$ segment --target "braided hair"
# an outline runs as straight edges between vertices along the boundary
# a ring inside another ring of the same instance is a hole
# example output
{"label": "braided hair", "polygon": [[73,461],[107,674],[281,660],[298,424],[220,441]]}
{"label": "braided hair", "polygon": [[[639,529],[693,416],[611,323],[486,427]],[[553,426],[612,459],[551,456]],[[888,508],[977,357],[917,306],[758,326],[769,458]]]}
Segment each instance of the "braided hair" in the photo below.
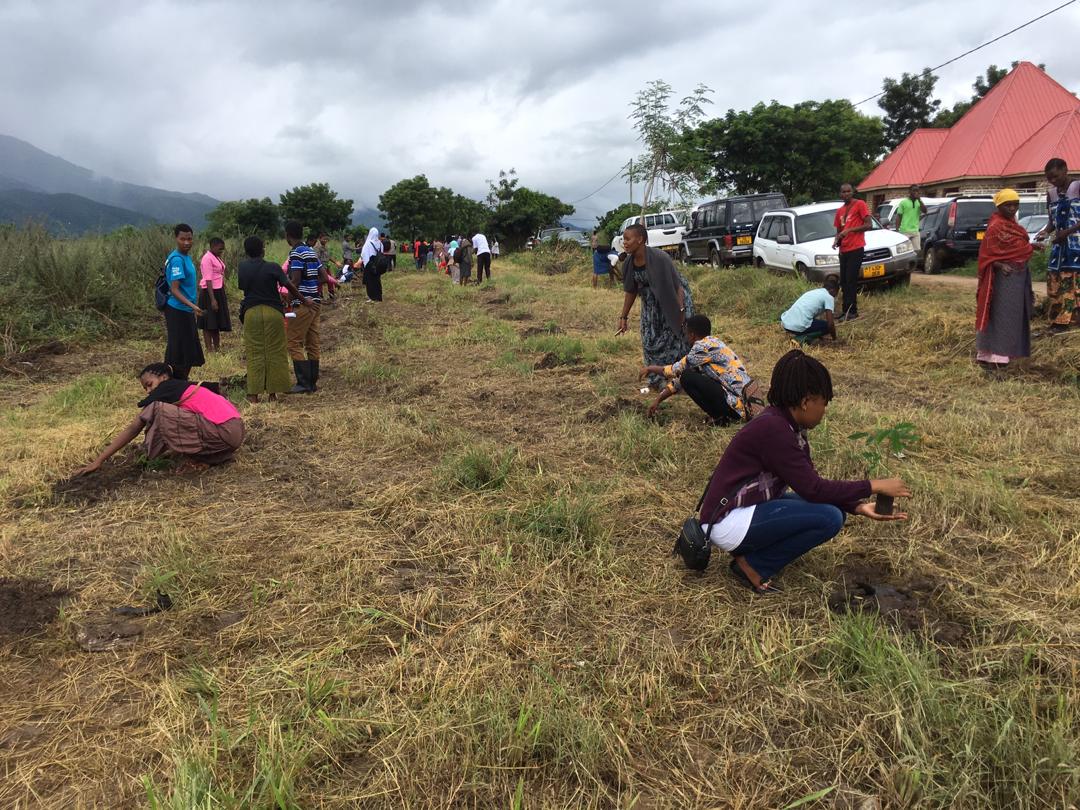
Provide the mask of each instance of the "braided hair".
{"label": "braided hair", "polygon": [[140,378],[145,375],[159,376],[172,379],[174,371],[171,365],[166,363],[153,363],[148,365],[140,371],[137,377]]}
{"label": "braided hair", "polygon": [[825,366],[818,360],[797,349],[789,352],[779,359],[773,369],[768,396],[769,403],[776,407],[785,408],[798,407],[807,396],[822,396],[828,403],[833,397],[831,377]]}

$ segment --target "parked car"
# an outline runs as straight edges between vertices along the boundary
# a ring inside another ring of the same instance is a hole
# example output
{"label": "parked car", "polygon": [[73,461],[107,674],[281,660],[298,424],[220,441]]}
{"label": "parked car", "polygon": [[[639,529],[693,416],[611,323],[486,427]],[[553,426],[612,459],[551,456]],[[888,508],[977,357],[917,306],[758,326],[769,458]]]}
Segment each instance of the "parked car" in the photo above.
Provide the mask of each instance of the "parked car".
{"label": "parked car", "polygon": [[[686,229],[684,212],[676,211],[664,211],[651,214],[645,214],[644,224],[648,232],[648,245],[672,254],[676,258],[680,256],[680,250]],[[623,252],[623,234],[630,225],[641,221],[641,215],[626,218],[619,227],[612,240],[612,249],[619,253]]]}
{"label": "parked car", "polygon": [[1034,243],[1035,237],[1047,224],[1049,220],[1048,214],[1034,214],[1018,219],[1018,223],[1025,228],[1029,235],[1030,241]]}
{"label": "parked car", "polygon": [[[834,219],[841,202],[835,201],[770,211],[760,222],[752,250],[754,262],[757,267],[797,273],[811,281],[820,282],[830,275],[839,277],[839,251],[832,246],[836,233]],[[865,232],[866,245],[859,284],[883,282],[899,284],[908,282],[916,265],[917,255],[911,240],[895,231],[883,228],[875,219],[873,228]]]}
{"label": "parked car", "polygon": [[[892,221],[896,212],[896,208],[905,197],[901,197],[886,201],[879,206],[876,213],[878,222],[885,227],[891,227]],[[930,208],[950,202],[950,198],[944,197],[940,198],[920,197],[929,212]]]}
{"label": "parked car", "polygon": [[924,271],[928,274],[935,274],[950,266],[955,266],[976,258],[991,215],[996,209],[990,196],[961,196],[952,199],[949,203],[936,207],[924,217],[920,225],[920,232],[922,252],[921,260]]}
{"label": "parked car", "polygon": [[1020,194],[1020,205],[1018,211],[1017,217],[1022,218],[1034,215],[1047,214],[1047,200],[1046,195],[1034,194]]}
{"label": "parked car", "polygon": [[787,201],[783,194],[775,193],[739,196],[715,200],[700,205],[691,213],[689,226],[682,243],[684,260],[694,262],[707,262],[715,267],[752,259],[754,236],[764,215],[768,212],[787,207]]}
{"label": "parked car", "polygon": [[527,239],[525,245],[526,249],[531,250],[539,243],[549,241],[554,238],[568,238],[566,237],[558,237],[559,234],[566,233],[580,234],[584,232],[579,229],[572,228],[568,226],[559,226],[541,229],[536,235]]}
{"label": "parked car", "polygon": [[562,242],[570,242],[586,248],[591,248],[591,235],[579,230],[574,230],[562,230],[552,235],[547,242],[551,239]]}

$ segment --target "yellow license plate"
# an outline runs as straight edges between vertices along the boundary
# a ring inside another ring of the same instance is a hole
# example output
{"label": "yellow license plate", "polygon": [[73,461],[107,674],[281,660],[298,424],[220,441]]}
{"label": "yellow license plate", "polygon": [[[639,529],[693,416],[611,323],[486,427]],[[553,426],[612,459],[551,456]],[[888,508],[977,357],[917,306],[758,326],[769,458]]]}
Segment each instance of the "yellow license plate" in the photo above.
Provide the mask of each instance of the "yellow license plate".
{"label": "yellow license plate", "polygon": [[747,245],[752,244],[752,236],[739,236],[736,240],[736,245]]}
{"label": "yellow license plate", "polygon": [[884,276],[885,272],[885,264],[877,264],[864,267],[862,270],[862,278],[871,278]]}
{"label": "yellow license plate", "polygon": [[976,239],[979,240],[983,240],[985,236],[985,231],[978,231],[976,234]]}

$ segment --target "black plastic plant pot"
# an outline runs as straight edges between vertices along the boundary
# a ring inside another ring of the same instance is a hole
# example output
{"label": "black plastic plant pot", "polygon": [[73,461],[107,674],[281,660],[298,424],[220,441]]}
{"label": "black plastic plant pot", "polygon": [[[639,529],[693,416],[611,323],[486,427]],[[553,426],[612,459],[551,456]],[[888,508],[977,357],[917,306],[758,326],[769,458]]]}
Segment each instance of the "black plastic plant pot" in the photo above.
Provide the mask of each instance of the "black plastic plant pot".
{"label": "black plastic plant pot", "polygon": [[894,511],[894,500],[893,496],[879,494],[876,496],[875,507],[875,512],[880,515],[892,515]]}

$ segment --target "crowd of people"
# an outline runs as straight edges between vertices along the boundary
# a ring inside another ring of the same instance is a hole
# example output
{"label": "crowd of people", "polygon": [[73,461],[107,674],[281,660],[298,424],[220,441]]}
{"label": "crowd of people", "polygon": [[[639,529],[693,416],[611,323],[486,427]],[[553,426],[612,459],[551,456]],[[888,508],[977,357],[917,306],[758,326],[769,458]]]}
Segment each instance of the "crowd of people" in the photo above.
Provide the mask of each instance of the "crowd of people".
{"label": "crowd of people", "polygon": [[[619,259],[624,296],[615,334],[626,334],[634,302],[640,302],[641,377],[658,395],[647,411],[654,417],[665,400],[683,391],[702,409],[709,425],[744,424],[725,449],[699,504],[696,520],[707,547],[729,551],[734,579],[761,595],[780,591],[775,578],[787,564],[838,534],[849,514],[881,521],[904,520],[907,515],[879,509],[867,500],[872,495],[906,499],[912,492],[900,478],[830,481],[816,473],[806,434],[820,423],[834,394],[830,374],[819,360],[794,347],[774,365],[766,399],[737,353],[714,333],[709,317],[696,312],[691,287],[668,254],[648,246],[648,229],[636,223],[623,232],[625,254]],[[458,285],[488,281],[499,244],[482,234],[438,240],[414,239],[395,247],[374,227],[363,241],[343,241],[341,263],[330,257],[326,233],[303,234],[299,222],[284,226],[290,254],[282,266],[266,261],[262,239],[248,237],[237,273],[249,400],[319,390],[320,318],[325,293],[360,276],[370,303],[382,301],[381,276],[393,269],[397,256],[410,256],[419,271],[433,266]],[[192,257],[193,231],[187,224],[175,227],[176,248],[166,260],[165,362],[148,365],[138,376],[146,394],[137,416],[82,473],[89,473],[145,430],[148,457],[171,452],[196,463],[219,463],[230,460],[244,438],[243,418],[212,384],[188,382],[189,371],[220,347],[220,334],[231,330],[222,239],[211,239],[197,277]],[[976,362],[994,371],[1029,353],[1033,297],[1029,259],[1050,240],[1047,310],[1053,333],[1080,323],[1080,181],[1071,181],[1064,161],[1053,159],[1047,165],[1049,224],[1034,242],[1016,220],[1020,199],[1016,190],[1003,189],[994,196],[995,209],[980,247],[976,315]],[[846,183],[834,222],[841,273],[800,296],[779,317],[781,330],[798,346],[837,336],[836,323],[857,320],[857,279],[871,216]],[[916,196],[900,217],[909,229],[927,212]],[[594,278],[608,273],[608,252],[594,243]],[[295,383],[290,389],[286,353],[292,361]],[[842,314],[834,316],[837,294],[842,295]]]}

